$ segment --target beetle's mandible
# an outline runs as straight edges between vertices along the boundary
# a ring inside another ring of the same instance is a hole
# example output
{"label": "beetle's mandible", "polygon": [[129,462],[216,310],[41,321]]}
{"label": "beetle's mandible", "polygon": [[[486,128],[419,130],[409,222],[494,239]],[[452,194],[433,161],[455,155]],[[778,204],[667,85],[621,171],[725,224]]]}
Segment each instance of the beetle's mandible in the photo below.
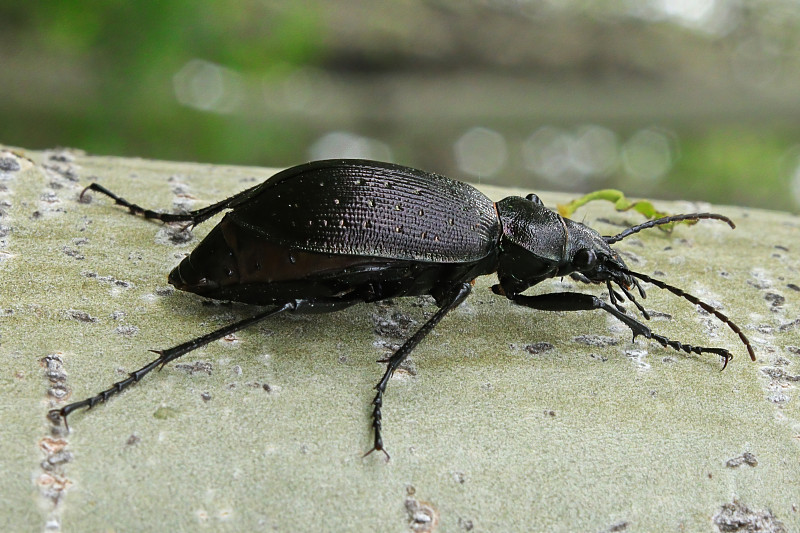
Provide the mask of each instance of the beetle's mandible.
{"label": "beetle's mandible", "polygon": [[[724,314],[680,289],[629,268],[610,245],[645,228],[681,220],[716,219],[735,227],[730,218],[708,212],[665,217],[632,227],[614,236],[603,236],[585,225],[565,218],[545,207],[536,195],[509,197],[495,203],[471,186],[431,173],[392,164],[362,160],[328,160],[308,163],[284,170],[262,183],[218,203],[186,214],[167,214],[144,209],[121,198],[96,183],[86,188],[106,195],[135,214],[165,222],[188,222],[193,227],[225,209],[231,210],[172,272],[167,280],[177,288],[211,298],[236,301],[267,307],[249,318],[157,353],[159,357],[99,394],[50,411],[65,420],[76,409],[93,406],[139,381],[143,376],[190,351],[280,312],[331,312],[359,303],[405,296],[432,295],[439,309],[389,359],[372,404],[373,448],[386,454],[381,435],[383,397],[391,375],[438,322],[468,296],[476,277],[497,272],[499,283],[491,289],[520,305],[544,311],[605,310],[627,325],[635,337],[640,335],[679,351],[718,354],[726,365],[732,356],[727,349],[689,345],[657,334],[625,310],[623,303],[627,298],[647,320],[647,310],[634,298],[633,288],[644,298],[640,280],[671,292],[710,312],[737,334],[754,361],[754,349],[740,328]],[[609,302],[589,294],[562,292],[529,296],[521,293],[542,281],[564,275],[585,283],[606,283]]]}

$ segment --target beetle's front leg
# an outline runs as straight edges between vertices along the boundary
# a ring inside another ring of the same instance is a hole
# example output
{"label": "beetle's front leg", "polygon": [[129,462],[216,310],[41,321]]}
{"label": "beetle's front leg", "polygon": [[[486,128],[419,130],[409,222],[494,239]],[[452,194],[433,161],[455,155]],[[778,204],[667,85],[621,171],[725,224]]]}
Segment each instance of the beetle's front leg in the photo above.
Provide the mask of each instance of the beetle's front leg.
{"label": "beetle's front leg", "polygon": [[373,416],[374,442],[373,447],[363,455],[366,456],[377,450],[382,451],[385,455],[388,462],[389,455],[384,448],[381,434],[382,420],[381,408],[383,395],[390,379],[394,372],[413,350],[432,330],[447,313],[459,305],[471,292],[472,285],[468,282],[455,286],[446,297],[440,308],[431,318],[386,361],[387,368],[382,378],[375,388],[377,392],[373,402]]}
{"label": "beetle's front leg", "polygon": [[631,316],[593,295],[570,292],[550,293],[532,296],[504,293],[500,287],[496,285],[491,288],[495,293],[504,295],[516,303],[530,308],[548,311],[575,311],[601,309],[611,314],[628,326],[632,331],[634,339],[639,335],[655,340],[664,346],[689,353],[715,353],[723,359],[723,370],[732,356],[728,350],[721,348],[695,346],[673,340],[653,332],[645,325]]}

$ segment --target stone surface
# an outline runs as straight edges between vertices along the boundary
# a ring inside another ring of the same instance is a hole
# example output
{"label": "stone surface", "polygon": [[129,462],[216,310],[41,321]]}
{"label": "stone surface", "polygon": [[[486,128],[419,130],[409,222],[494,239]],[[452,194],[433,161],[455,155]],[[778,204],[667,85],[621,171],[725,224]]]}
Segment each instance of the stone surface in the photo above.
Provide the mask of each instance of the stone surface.
{"label": "stone surface", "polygon": [[[371,444],[370,403],[383,366],[375,364],[436,309],[431,300],[417,299],[357,306],[335,314],[277,317],[193,352],[103,405],[70,416],[71,433],[47,418],[47,409],[96,393],[154,357],[147,349],[165,348],[254,313],[245,305],[208,304],[168,286],[165,275],[215,223],[211,220],[190,233],[128,215],[105,197],[79,198],[82,188],[94,180],[136,203],[156,209],[199,208],[265,179],[273,170],[87,156],[71,150],[38,152],[0,147],[0,392],[0,449],[0,531],[198,530],[479,531],[734,531],[755,523],[774,530],[800,530],[800,416],[797,384],[800,379],[800,218],[789,214],[732,207],[656,202],[670,212],[719,211],[737,221],[736,231],[712,221],[677,228],[670,236],[651,229],[617,244],[630,267],[684,289],[717,306],[740,325],[755,347],[758,361],[751,363],[734,333],[686,301],[652,287],[645,302],[655,331],[694,344],[728,347],[736,356],[723,373],[716,358],[678,353],[641,339],[631,344],[629,330],[602,312],[546,313],[519,308],[490,292],[491,277],[478,280],[474,294],[437,327],[390,384],[384,403],[384,436],[392,461],[377,454],[361,457]],[[639,219],[593,204],[577,215],[608,235]],[[584,288],[569,280],[552,280],[535,290],[590,290],[602,295],[603,287]],[[547,205],[568,199],[563,195],[542,193]],[[496,200],[510,191],[482,188]]]}

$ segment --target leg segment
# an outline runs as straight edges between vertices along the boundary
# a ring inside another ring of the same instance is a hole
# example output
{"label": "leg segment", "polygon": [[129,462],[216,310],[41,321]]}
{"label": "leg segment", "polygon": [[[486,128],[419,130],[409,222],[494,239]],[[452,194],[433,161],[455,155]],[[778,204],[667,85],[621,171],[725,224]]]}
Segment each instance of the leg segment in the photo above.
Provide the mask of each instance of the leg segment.
{"label": "leg segment", "polygon": [[638,334],[654,340],[665,346],[680,351],[699,354],[706,353],[715,353],[723,359],[723,370],[732,356],[728,350],[720,348],[694,346],[670,339],[664,336],[654,333],[645,325],[616,307],[608,304],[595,296],[580,293],[565,292],[561,293],[551,293],[532,296],[520,295],[507,295],[507,297],[516,303],[530,308],[548,311],[572,311],[601,309],[608,312],[627,325],[633,333],[634,340]]}
{"label": "leg segment", "polygon": [[92,183],[81,192],[81,198],[89,190],[101,193],[113,199],[117,205],[121,205],[129,210],[131,214],[143,216],[145,218],[159,220],[163,222],[189,222],[191,226],[195,226],[225,209],[234,207],[249,198],[260,185],[245,190],[229,198],[206,207],[183,214],[178,214],[162,213],[141,207],[136,204],[132,203],[110,191],[101,185],[96,183]]}
{"label": "leg segment", "polygon": [[470,283],[463,283],[455,287],[445,298],[439,310],[410,338],[386,361],[387,368],[382,378],[375,388],[377,392],[373,402],[373,415],[374,445],[364,456],[368,455],[377,450],[384,452],[388,461],[389,455],[384,448],[381,435],[382,419],[381,409],[383,396],[390,378],[394,372],[413,350],[433,329],[447,313],[459,305],[469,295],[472,287]]}
{"label": "leg segment", "polygon": [[165,350],[151,350],[160,356],[140,369],[130,373],[128,378],[114,384],[108,389],[93,396],[50,411],[50,416],[63,418],[66,426],[67,417],[71,412],[84,407],[90,408],[100,402],[104,402],[111,396],[119,393],[141,379],[157,367],[161,368],[168,363],[191,351],[262,320],[282,312],[296,309],[299,303],[295,301],[290,301],[276,308],[267,310],[248,318]]}

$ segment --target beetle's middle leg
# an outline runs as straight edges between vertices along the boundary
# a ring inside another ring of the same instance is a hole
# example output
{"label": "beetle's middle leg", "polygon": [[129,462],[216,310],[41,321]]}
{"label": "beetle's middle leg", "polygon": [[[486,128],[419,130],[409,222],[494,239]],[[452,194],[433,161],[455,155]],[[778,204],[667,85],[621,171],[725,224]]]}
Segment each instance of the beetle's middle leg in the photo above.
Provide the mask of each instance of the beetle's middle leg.
{"label": "beetle's middle leg", "polygon": [[551,311],[572,311],[601,309],[611,314],[629,327],[633,333],[633,337],[640,335],[658,342],[664,346],[689,353],[715,353],[723,359],[723,370],[732,356],[728,350],[721,348],[695,346],[670,339],[664,336],[654,333],[645,325],[629,315],[593,295],[570,292],[562,292],[530,296],[518,294],[506,296],[517,304],[540,310]]}
{"label": "beetle's middle leg", "polygon": [[382,420],[381,408],[383,395],[390,379],[394,372],[413,350],[432,330],[447,313],[459,305],[471,293],[472,284],[467,282],[455,286],[450,293],[444,297],[441,306],[433,316],[386,361],[387,368],[382,378],[375,388],[377,392],[373,402],[373,415],[374,445],[364,456],[368,455],[377,450],[383,451],[388,461],[389,455],[384,448],[381,434]]}

